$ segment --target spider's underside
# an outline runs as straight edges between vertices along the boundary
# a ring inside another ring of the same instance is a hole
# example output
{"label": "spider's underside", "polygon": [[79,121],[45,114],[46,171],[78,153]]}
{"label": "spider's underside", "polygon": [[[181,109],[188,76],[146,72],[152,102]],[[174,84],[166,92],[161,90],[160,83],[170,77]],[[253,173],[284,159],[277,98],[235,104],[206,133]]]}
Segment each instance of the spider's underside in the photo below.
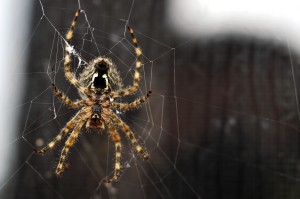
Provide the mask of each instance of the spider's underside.
{"label": "spider's underside", "polygon": [[138,88],[141,76],[140,71],[142,65],[141,60],[142,53],[132,30],[129,26],[128,28],[135,46],[136,60],[133,86],[123,88],[122,82],[118,71],[116,67],[110,59],[105,57],[97,57],[90,62],[80,75],[78,80],[74,73],[70,71],[71,55],[69,45],[71,41],[76,23],[81,11],[78,10],[72,23],[70,28],[66,34],[65,55],[64,69],[66,78],[77,88],[82,99],[74,102],[70,99],[53,84],[53,88],[56,95],[62,102],[72,108],[79,110],[54,139],[44,147],[34,151],[37,153],[44,154],[54,148],[57,143],[67,136],[68,137],[62,150],[59,162],[55,173],[59,176],[64,172],[66,160],[70,147],[74,144],[84,124],[86,123],[86,128],[91,129],[97,129],[100,131],[107,130],[115,144],[115,160],[114,175],[106,180],[107,182],[118,181],[120,177],[121,167],[121,150],[122,146],[120,137],[117,129],[123,131],[137,153],[145,160],[149,159],[149,155],[145,148],[139,144],[129,126],[116,115],[114,110],[129,110],[138,107],[147,100],[152,91],[148,91],[147,95],[138,99],[131,103],[120,103],[114,102],[114,99],[128,95],[134,94]]}

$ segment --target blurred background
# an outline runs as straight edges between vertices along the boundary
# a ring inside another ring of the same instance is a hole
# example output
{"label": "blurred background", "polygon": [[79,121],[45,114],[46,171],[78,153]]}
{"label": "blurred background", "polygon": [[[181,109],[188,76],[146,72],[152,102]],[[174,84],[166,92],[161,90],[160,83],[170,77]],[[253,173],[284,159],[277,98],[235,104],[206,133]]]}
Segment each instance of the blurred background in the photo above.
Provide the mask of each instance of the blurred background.
{"label": "blurred background", "polygon": [[[298,96],[299,90],[300,65],[299,54],[300,50],[298,4],[293,1],[265,1],[175,0],[146,1],[136,0],[117,1],[97,0],[90,1],[27,0],[23,1],[1,1],[0,57],[2,61],[0,81],[2,85],[0,130],[0,198],[186,198],[221,199],[230,198],[292,199],[300,197],[300,113]],[[77,24],[72,43],[78,55],[73,57],[72,68],[78,76],[88,61],[98,56],[109,56],[116,64],[126,85],[132,83],[135,59],[131,38],[126,29],[127,23],[132,27],[143,51],[143,79],[136,95],[122,98],[122,102],[129,102],[151,90],[154,94],[142,108],[119,114],[149,151],[151,160],[145,161],[135,155],[122,132],[122,140],[124,144],[122,159],[123,175],[118,183],[106,184],[102,181],[113,172],[114,154],[114,144],[106,132],[88,131],[83,128],[81,135],[69,155],[68,168],[59,179],[54,174],[64,142],[58,145],[54,150],[43,156],[33,154],[32,149],[41,147],[52,139],[76,112],[64,106],[53,94],[51,86],[53,82],[72,99],[79,99],[77,91],[65,80],[63,68],[64,56],[64,38],[78,7],[83,10]]]}

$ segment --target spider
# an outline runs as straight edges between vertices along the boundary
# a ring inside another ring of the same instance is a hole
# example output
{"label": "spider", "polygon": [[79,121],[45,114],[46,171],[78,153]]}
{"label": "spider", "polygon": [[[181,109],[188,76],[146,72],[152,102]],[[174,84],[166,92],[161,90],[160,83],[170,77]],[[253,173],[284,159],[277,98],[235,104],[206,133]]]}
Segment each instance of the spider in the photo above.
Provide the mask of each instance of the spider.
{"label": "spider", "polygon": [[65,53],[64,62],[64,70],[66,79],[77,88],[82,99],[81,100],[73,101],[66,96],[56,85],[52,84],[55,95],[66,105],[71,108],[79,110],[72,119],[67,122],[60,132],[54,139],[41,149],[33,150],[39,154],[45,154],[54,148],[57,143],[67,136],[67,140],[61,152],[60,159],[55,172],[57,176],[61,176],[66,167],[66,160],[70,149],[75,142],[85,122],[87,129],[97,129],[101,131],[107,130],[115,144],[115,163],[113,176],[107,179],[106,182],[119,181],[121,170],[121,150],[122,148],[121,139],[117,129],[119,129],[125,133],[136,153],[140,155],[143,159],[148,160],[149,155],[146,149],[139,144],[134,134],[126,123],[120,119],[115,110],[121,110],[126,111],[138,107],[148,99],[152,91],[148,91],[146,95],[130,103],[122,103],[114,102],[114,99],[133,94],[137,91],[141,77],[140,70],[142,66],[141,57],[142,53],[132,29],[128,26],[135,49],[136,59],[135,66],[134,81],[132,85],[124,88],[118,70],[112,60],[106,57],[100,56],[90,61],[77,80],[74,73],[70,70],[72,48],[70,44],[77,20],[81,12],[80,8],[77,12],[66,35]]}

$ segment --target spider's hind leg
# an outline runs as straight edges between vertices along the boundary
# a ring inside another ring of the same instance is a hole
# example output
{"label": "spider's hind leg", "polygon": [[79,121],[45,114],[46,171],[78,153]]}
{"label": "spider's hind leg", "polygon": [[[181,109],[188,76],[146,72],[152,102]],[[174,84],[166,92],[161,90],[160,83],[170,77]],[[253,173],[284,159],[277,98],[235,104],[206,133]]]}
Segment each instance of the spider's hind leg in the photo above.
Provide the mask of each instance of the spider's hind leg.
{"label": "spider's hind leg", "polygon": [[80,119],[83,111],[82,110],[78,112],[66,125],[55,138],[44,147],[40,149],[34,149],[34,152],[40,154],[45,154],[54,148],[57,143],[63,139],[76,124]]}
{"label": "spider's hind leg", "polygon": [[110,183],[114,181],[118,181],[120,177],[121,169],[121,148],[122,148],[120,135],[119,134],[113,125],[110,121],[107,121],[108,127],[109,132],[111,137],[115,144],[115,158],[114,175],[110,178],[106,179],[105,182]]}
{"label": "spider's hind leg", "polygon": [[87,117],[85,117],[80,121],[78,122],[73,131],[65,143],[65,145],[61,153],[60,159],[57,167],[56,172],[57,176],[61,176],[65,169],[65,164],[67,157],[68,154],[70,149],[74,144],[76,140],[77,139],[79,134],[82,127],[86,121]]}
{"label": "spider's hind leg", "polygon": [[129,126],[122,121],[117,115],[111,112],[110,113],[109,115],[115,124],[122,130],[130,141],[134,149],[144,160],[148,160],[150,157],[145,147],[141,146],[138,142],[135,136],[131,130],[130,130]]}

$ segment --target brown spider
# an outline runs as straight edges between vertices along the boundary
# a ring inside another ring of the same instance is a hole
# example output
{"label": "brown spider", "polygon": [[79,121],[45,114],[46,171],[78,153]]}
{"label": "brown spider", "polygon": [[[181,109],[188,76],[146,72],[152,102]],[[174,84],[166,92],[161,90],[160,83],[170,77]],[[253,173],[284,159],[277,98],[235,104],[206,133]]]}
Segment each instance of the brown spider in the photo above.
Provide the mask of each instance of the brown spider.
{"label": "brown spider", "polygon": [[72,47],[69,45],[73,36],[74,29],[81,10],[77,10],[75,17],[66,35],[64,71],[67,79],[77,88],[82,99],[73,102],[61,91],[53,84],[53,88],[56,96],[65,104],[74,109],[79,109],[75,116],[71,119],[54,139],[44,147],[34,151],[39,154],[44,154],[54,148],[56,144],[69,134],[70,130],[74,129],[70,134],[61,153],[60,159],[55,173],[60,176],[66,167],[66,159],[70,148],[75,142],[79,134],[82,127],[86,122],[86,128],[91,129],[95,128],[102,132],[106,127],[110,135],[115,144],[115,160],[114,175],[110,178],[106,180],[107,182],[118,181],[120,177],[121,167],[121,149],[122,147],[120,137],[117,128],[123,131],[137,153],[145,160],[149,159],[149,155],[145,148],[138,144],[137,140],[127,124],[118,117],[113,110],[117,109],[126,111],[138,107],[147,100],[152,91],[148,91],[147,95],[138,99],[131,103],[116,103],[113,99],[133,94],[137,91],[141,77],[140,70],[142,65],[141,60],[142,53],[132,30],[129,26],[128,28],[135,46],[135,53],[137,58],[135,66],[134,80],[133,85],[123,89],[122,83],[119,72],[113,62],[108,58],[100,56],[90,61],[81,74],[79,80],[70,69]]}

